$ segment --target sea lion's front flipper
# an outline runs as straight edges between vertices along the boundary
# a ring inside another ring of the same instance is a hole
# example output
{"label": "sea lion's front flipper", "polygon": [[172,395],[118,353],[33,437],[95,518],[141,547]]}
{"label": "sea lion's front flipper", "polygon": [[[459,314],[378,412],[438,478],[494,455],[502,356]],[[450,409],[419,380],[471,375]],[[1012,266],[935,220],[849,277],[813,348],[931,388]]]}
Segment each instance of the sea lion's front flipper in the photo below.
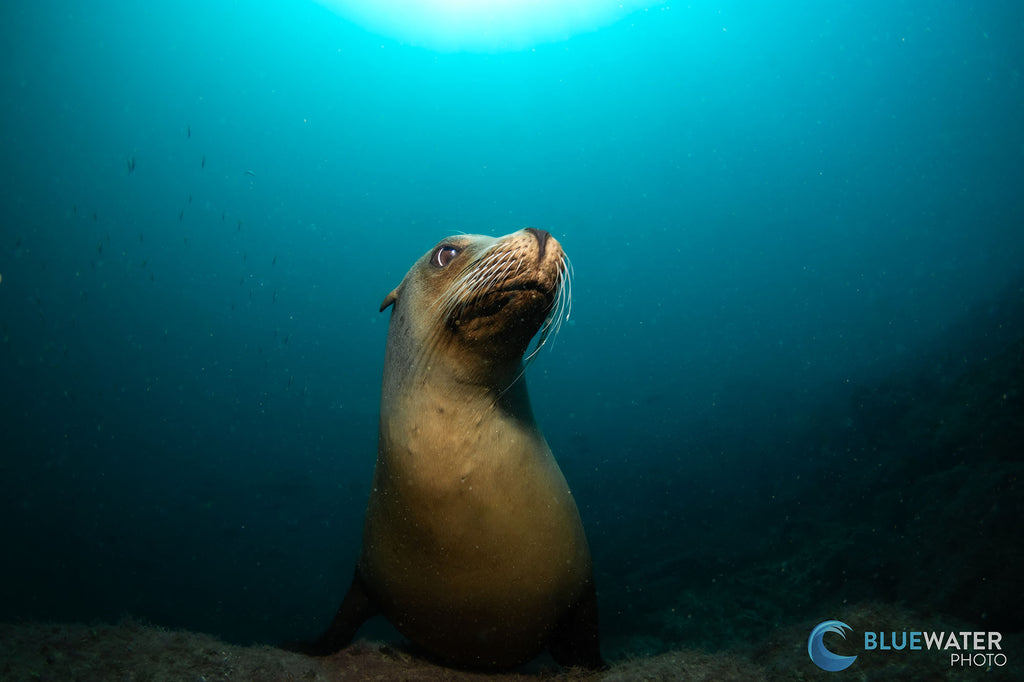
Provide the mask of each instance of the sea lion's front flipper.
{"label": "sea lion's front flipper", "polygon": [[552,635],[549,647],[553,658],[564,667],[578,666],[592,670],[606,670],[607,666],[601,657],[599,640],[598,617],[598,607],[595,587],[591,578],[580,598],[561,619]]}
{"label": "sea lion's front flipper", "polygon": [[300,642],[292,642],[281,645],[284,649],[313,656],[326,656],[336,652],[349,644],[360,626],[367,620],[377,614],[379,610],[371,597],[357,569],[351,584],[331,623],[325,632],[316,640]]}

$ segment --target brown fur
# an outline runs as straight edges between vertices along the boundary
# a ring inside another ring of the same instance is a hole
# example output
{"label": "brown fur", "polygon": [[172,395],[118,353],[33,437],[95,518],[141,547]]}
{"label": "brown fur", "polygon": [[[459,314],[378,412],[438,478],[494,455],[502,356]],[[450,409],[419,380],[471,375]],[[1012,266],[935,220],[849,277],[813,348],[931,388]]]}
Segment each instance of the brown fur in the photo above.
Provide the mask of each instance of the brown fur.
{"label": "brown fur", "polygon": [[[522,372],[522,354],[552,308],[565,265],[561,247],[554,238],[521,231],[500,239],[470,235],[447,239],[421,258],[381,306],[394,305],[389,331],[382,393],[378,457],[365,522],[363,548],[357,571],[385,616],[409,639],[442,659],[468,665],[501,666],[527,661],[543,649],[561,619],[592,585],[590,554],[578,510],[564,478],[532,414]],[[472,269],[492,271],[481,292],[457,283]],[[444,268],[437,263],[438,249],[448,246],[459,252]],[[458,287],[457,301],[445,300],[452,287]]]}

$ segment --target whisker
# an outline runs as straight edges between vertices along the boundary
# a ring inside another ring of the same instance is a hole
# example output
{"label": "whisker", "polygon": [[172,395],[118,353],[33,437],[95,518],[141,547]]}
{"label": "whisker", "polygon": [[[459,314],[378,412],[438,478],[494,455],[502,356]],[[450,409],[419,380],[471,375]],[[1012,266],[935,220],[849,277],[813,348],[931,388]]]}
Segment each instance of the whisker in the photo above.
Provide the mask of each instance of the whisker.
{"label": "whisker", "polygon": [[559,263],[559,278],[553,304],[538,333],[535,347],[524,359],[522,372],[517,376],[516,381],[536,357],[539,352],[547,343],[549,339],[554,343],[554,339],[560,330],[563,322],[568,320],[571,309],[571,264],[564,253]]}

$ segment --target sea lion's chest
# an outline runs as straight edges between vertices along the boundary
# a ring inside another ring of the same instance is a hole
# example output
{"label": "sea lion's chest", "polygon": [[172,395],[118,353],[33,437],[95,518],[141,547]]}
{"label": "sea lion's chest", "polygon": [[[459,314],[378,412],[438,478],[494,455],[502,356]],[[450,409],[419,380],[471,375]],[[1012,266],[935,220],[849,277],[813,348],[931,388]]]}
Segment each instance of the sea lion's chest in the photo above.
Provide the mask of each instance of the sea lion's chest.
{"label": "sea lion's chest", "polygon": [[575,503],[542,435],[536,429],[492,414],[460,413],[449,405],[443,412],[424,412],[394,420],[382,419],[378,460],[364,534],[364,562],[369,573],[386,576],[392,593],[399,582],[406,585],[410,593],[430,591],[444,596],[449,588],[507,591],[508,586],[526,583],[560,584],[577,580],[577,575],[589,570],[589,555]]}

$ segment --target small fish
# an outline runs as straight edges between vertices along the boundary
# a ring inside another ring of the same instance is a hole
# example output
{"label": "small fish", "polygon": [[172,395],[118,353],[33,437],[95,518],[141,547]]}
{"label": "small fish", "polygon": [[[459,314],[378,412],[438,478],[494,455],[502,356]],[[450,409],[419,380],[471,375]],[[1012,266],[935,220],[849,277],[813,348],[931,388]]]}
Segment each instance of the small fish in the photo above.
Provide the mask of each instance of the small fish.
{"label": "small fish", "polygon": [[143,243],[144,241],[143,233],[141,232],[140,231],[139,238],[140,243]]}
{"label": "small fish", "polygon": [[204,154],[201,159],[201,169],[205,169],[206,157]]}
{"label": "small fish", "polygon": [[179,222],[181,222],[183,218],[183,209],[181,209],[179,213]]}
{"label": "small fish", "polygon": [[274,266],[276,265],[276,261],[277,259],[276,255],[275,255],[272,260],[272,266]]}
{"label": "small fish", "polygon": [[276,289],[273,293],[272,299],[272,303],[276,303],[277,294]]}
{"label": "small fish", "polygon": [[187,138],[190,139],[191,137],[191,129],[190,124],[187,124],[186,129],[187,134]]}
{"label": "small fish", "polygon": [[243,172],[245,173],[244,174],[254,177],[256,176],[255,172],[251,170],[247,170]]}
{"label": "small fish", "polygon": [[134,155],[128,157],[127,161],[128,173],[130,176],[134,172],[136,165],[136,161]]}

